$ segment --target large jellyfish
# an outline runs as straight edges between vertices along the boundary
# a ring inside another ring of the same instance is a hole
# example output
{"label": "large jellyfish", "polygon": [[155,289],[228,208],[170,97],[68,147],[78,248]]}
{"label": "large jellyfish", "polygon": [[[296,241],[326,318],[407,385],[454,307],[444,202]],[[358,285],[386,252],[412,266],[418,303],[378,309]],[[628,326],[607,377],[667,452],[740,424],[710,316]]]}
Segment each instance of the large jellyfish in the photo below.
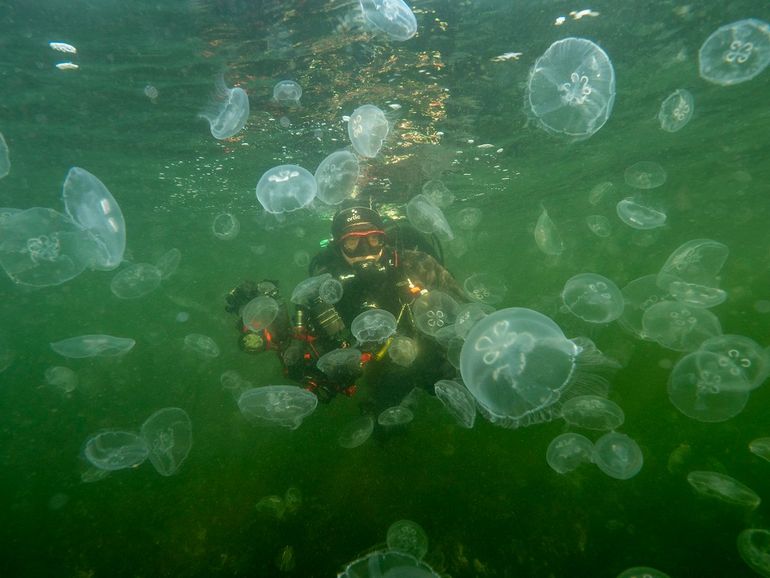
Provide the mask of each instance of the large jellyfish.
{"label": "large jellyfish", "polygon": [[309,171],[297,165],[280,165],[270,169],[263,174],[258,183],[256,189],[257,199],[267,212],[276,214],[298,210],[310,204],[317,194],[317,184],[315,179]]}
{"label": "large jellyfish", "polygon": [[762,72],[770,62],[770,25],[766,22],[751,18],[724,25],[710,35],[699,50],[699,68],[700,76],[710,82],[725,86],[741,83],[750,80]]}

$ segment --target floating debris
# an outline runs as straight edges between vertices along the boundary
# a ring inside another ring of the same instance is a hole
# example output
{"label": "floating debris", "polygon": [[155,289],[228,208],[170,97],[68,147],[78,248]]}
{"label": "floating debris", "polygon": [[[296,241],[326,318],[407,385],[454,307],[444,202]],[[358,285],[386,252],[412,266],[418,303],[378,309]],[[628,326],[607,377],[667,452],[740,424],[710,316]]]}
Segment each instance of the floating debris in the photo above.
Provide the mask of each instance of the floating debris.
{"label": "floating debris", "polygon": [[49,47],[56,51],[73,54],[77,54],[77,48],[69,44],[61,42],[49,42]]}
{"label": "floating debris", "polygon": [[568,14],[575,20],[579,20],[586,16],[591,17],[596,17],[601,14],[590,9],[584,9],[579,11],[572,11]]}
{"label": "floating debris", "polygon": [[62,62],[56,64],[56,68],[60,69],[61,70],[75,70],[80,68],[77,64],[70,62]]}
{"label": "floating debris", "polygon": [[523,53],[519,52],[507,52],[490,59],[494,62],[502,62],[510,60],[519,60]]}

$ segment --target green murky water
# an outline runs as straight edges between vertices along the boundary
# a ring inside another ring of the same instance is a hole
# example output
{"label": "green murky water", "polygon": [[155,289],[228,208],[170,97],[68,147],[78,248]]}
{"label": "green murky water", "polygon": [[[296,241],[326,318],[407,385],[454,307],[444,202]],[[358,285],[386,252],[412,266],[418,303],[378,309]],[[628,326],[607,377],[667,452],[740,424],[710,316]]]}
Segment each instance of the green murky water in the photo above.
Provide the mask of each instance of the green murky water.
{"label": "green murky water", "polygon": [[[697,48],[721,24],[749,17],[769,20],[770,6],[754,1],[590,3],[597,16],[573,20],[568,12],[590,7],[558,1],[522,2],[482,0],[413,2],[419,35],[401,44],[374,38],[356,22],[357,2],[223,0],[135,1],[0,2],[0,128],[11,150],[12,173],[0,182],[0,207],[60,207],[61,184],[70,166],[82,166],[106,182],[127,218],[127,260],[152,263],[172,246],[183,252],[178,273],[142,300],[118,300],[109,290],[114,272],[87,271],[68,283],[31,292],[0,278],[0,332],[15,358],[0,377],[0,570],[1,576],[331,576],[364,551],[383,543],[388,525],[402,517],[420,522],[431,540],[427,561],[447,576],[615,576],[628,566],[649,565],[675,576],[752,576],[736,550],[735,538],[744,527],[770,527],[765,502],[752,512],[696,496],[684,478],[691,469],[721,470],[753,488],[767,501],[770,465],[747,451],[749,440],[770,434],[768,386],[755,390],[742,414],[722,424],[703,424],[679,414],[665,395],[669,368],[681,355],[633,338],[615,325],[591,327],[560,311],[559,292],[569,276],[586,271],[601,273],[620,285],[658,270],[672,250],[691,238],[714,238],[731,248],[720,282],[730,297],[715,309],[724,330],[770,345],[770,163],[769,73],[730,88],[709,84],[698,77]],[[313,170],[324,156],[348,144],[345,116],[367,101],[385,108],[394,129],[380,156],[367,164],[360,186],[378,201],[401,206],[430,178],[441,178],[457,197],[447,217],[470,205],[483,211],[482,227],[447,248],[447,265],[459,280],[479,271],[500,271],[510,287],[502,306],[530,307],[553,317],[570,337],[585,334],[624,364],[613,378],[611,396],[627,413],[623,431],[639,442],[646,461],[640,474],[628,481],[613,480],[591,465],[561,477],[543,459],[548,442],[566,429],[562,420],[511,432],[480,420],[472,431],[458,428],[435,400],[425,401],[407,432],[350,451],[337,446],[337,433],[358,411],[354,397],[321,407],[296,431],[251,428],[220,384],[219,374],[233,368],[259,386],[284,380],[273,356],[251,357],[239,351],[233,320],[222,310],[224,293],[244,278],[276,277],[288,288],[306,275],[293,261],[296,251],[312,252],[328,231],[328,216],[305,211],[280,222],[261,214],[253,189],[264,170],[290,161]],[[523,101],[529,68],[553,41],[568,36],[590,37],[607,51],[616,69],[617,97],[610,121],[588,141],[568,143],[529,123]],[[150,413],[164,406],[182,406],[193,421],[194,447],[179,475],[163,479],[147,464],[92,483],[82,482],[81,444],[102,428],[137,428]],[[627,228],[615,216],[614,204],[631,192],[622,179],[626,167],[642,159],[659,162],[669,174],[666,184],[648,194],[668,214],[668,226],[646,233]],[[249,93],[252,114],[244,131],[229,141],[215,141],[199,113],[220,74]],[[82,333],[105,333],[136,338],[135,349],[125,357],[63,360],[47,344]],[[676,134],[661,131],[656,116],[662,99],[682,87],[695,96],[695,116]],[[532,230],[545,206],[568,246],[560,257],[546,257],[536,247]],[[256,502],[297,487],[303,502],[277,519],[255,510]],[[220,357],[204,362],[183,350],[182,338],[193,331],[211,336],[222,348]],[[291,77],[304,87],[301,108],[285,109],[270,101],[274,83]],[[43,372],[55,364],[76,370],[80,385],[68,396],[44,384]],[[232,211],[242,223],[239,236],[228,243],[212,237],[211,222],[221,211]],[[65,57],[47,47],[50,40],[76,45],[78,70],[55,69]],[[613,233],[604,240],[590,234],[584,217],[595,213],[609,217]],[[605,180],[616,185],[599,206],[589,204],[589,191]],[[519,59],[494,60],[507,52],[521,52]],[[147,85],[157,88],[157,99],[145,95]]]}

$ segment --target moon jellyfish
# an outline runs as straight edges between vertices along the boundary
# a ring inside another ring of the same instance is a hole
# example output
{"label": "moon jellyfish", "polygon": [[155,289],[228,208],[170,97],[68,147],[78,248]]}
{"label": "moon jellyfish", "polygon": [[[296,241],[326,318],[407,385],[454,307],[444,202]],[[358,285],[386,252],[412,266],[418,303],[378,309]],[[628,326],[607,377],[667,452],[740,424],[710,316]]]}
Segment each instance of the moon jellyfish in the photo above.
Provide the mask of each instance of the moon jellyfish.
{"label": "moon jellyfish", "polygon": [[751,18],[738,21],[720,27],[708,37],[699,50],[699,68],[700,76],[708,81],[719,85],[728,86],[751,80],[765,69],[770,61],[770,25],[763,21]]}
{"label": "moon jellyfish", "polygon": [[738,335],[725,334],[712,337],[703,342],[699,347],[699,351],[713,353],[720,356],[719,365],[729,368],[730,373],[734,375],[740,374],[745,378],[748,389],[753,390],[760,386],[770,374],[770,354],[761,346],[750,338]]}
{"label": "moon jellyfish", "polygon": [[584,320],[591,323],[608,323],[620,317],[624,308],[624,300],[620,289],[610,280],[600,275],[591,273],[583,273],[574,276],[566,282],[561,294],[562,300],[571,313]]}
{"label": "moon jellyfish", "polygon": [[361,350],[354,348],[339,348],[330,351],[321,356],[316,363],[317,368],[332,380],[343,385],[350,385],[361,372]]}
{"label": "moon jellyfish", "polygon": [[219,213],[214,219],[212,225],[213,234],[218,238],[224,240],[232,240],[238,235],[240,228],[240,224],[237,218],[233,215],[229,213]]}
{"label": "moon jellyfish", "polygon": [[313,302],[320,297],[320,292],[325,283],[333,280],[330,273],[324,273],[320,275],[307,278],[300,282],[294,289],[291,295],[290,300],[292,303],[306,307],[310,307]]}
{"label": "moon jellyfish", "polygon": [[220,140],[232,137],[242,130],[246,124],[249,114],[249,101],[246,92],[240,88],[228,88],[225,84],[224,79],[221,75],[216,81],[215,92],[209,105],[198,115],[209,122],[211,135]]}
{"label": "moon jellyfish", "polygon": [[144,263],[136,263],[122,270],[113,277],[110,284],[110,289],[115,296],[122,299],[136,299],[148,294],[153,291],[160,285],[162,277],[161,272],[155,265]]}
{"label": "moon jellyfish", "polygon": [[688,483],[701,495],[723,501],[734,505],[747,507],[751,509],[755,508],[761,503],[761,499],[754,491],[735,479],[727,475],[712,471],[691,471],[687,476]]}
{"label": "moon jellyfish", "polygon": [[334,304],[340,301],[343,295],[343,286],[339,280],[331,278],[322,282],[318,290],[318,298],[323,302],[329,304]]}
{"label": "moon jellyfish", "polygon": [[670,284],[674,281],[679,281],[708,288],[718,286],[718,276],[729,254],[729,248],[720,242],[708,239],[693,239],[683,244],[672,252],[658,273],[657,283],[661,288],[668,289]]}
{"label": "moon jellyfish", "polygon": [[623,410],[615,403],[603,397],[592,395],[584,395],[571,398],[562,405],[562,417],[571,425],[586,429],[602,431],[615,430],[624,423],[625,417]]}
{"label": "moon jellyfish", "polygon": [[219,356],[220,352],[218,345],[209,337],[202,334],[193,333],[185,336],[184,343],[186,348],[196,354],[204,358],[214,358]]}
{"label": "moon jellyfish", "polygon": [[469,332],[461,350],[460,367],[463,382],[476,399],[483,414],[491,421],[504,427],[515,428],[550,420],[559,414],[562,402],[579,389],[584,393],[599,393],[606,388],[606,381],[592,371],[584,371],[590,366],[597,369],[608,362],[588,341],[585,347],[565,337],[558,325],[543,314],[524,308],[508,308],[493,313],[477,322]]}
{"label": "moon jellyfish", "polygon": [[358,154],[364,157],[373,158],[378,154],[389,131],[388,122],[382,110],[373,105],[368,104],[355,109],[348,122],[348,133],[353,147]]}
{"label": "moon jellyfish", "polygon": [[338,574],[338,578],[440,578],[439,574],[434,571],[430,566],[408,554],[389,549],[375,551],[368,554],[347,564],[342,572]]}
{"label": "moon jellyfish", "polygon": [[422,185],[422,194],[428,198],[437,206],[441,208],[445,208],[451,205],[454,201],[454,195],[441,180],[430,180]]}
{"label": "moon jellyfish", "polygon": [[698,421],[712,423],[725,421],[739,414],[744,408],[748,400],[750,391],[745,376],[732,372],[733,364],[725,366],[720,363],[721,359],[719,355],[706,351],[696,351],[685,356],[677,362],[668,378],[668,393],[670,401],[683,414]]}
{"label": "moon jellyfish", "polygon": [[583,463],[591,463],[594,445],[590,440],[581,434],[573,433],[566,433],[558,436],[551,441],[546,452],[546,460],[549,466],[555,471],[560,474],[568,473],[573,471]]}
{"label": "moon jellyfish", "polygon": [[2,222],[2,237],[0,237],[0,264],[12,281],[18,284],[39,287],[58,285],[78,276],[91,261],[90,255],[96,248],[96,243],[89,233],[76,224],[67,216],[51,209],[37,207],[22,211],[7,213]]}
{"label": "moon jellyfish", "polygon": [[604,181],[596,185],[589,191],[588,198],[589,203],[593,206],[600,205],[606,198],[610,196],[615,187],[614,183],[608,181]]}
{"label": "moon jellyfish", "polygon": [[443,240],[450,240],[454,238],[453,232],[441,209],[432,202],[429,198],[422,194],[418,194],[407,203],[406,210],[408,220],[417,230],[427,234],[434,234]]}
{"label": "moon jellyfish", "polygon": [[11,165],[9,157],[9,149],[5,140],[4,136],[0,132],[0,179],[6,176],[9,174]]}
{"label": "moon jellyfish", "polygon": [[648,206],[644,205],[632,198],[628,197],[618,202],[616,206],[616,211],[619,218],[627,225],[633,228],[643,230],[658,228],[664,225],[667,219],[667,215],[662,212]]}
{"label": "moon jellyfish", "polygon": [[638,566],[640,567],[635,567],[629,568],[620,573],[616,578],[670,578],[668,574],[654,568]]}
{"label": "moon jellyfish", "polygon": [[281,80],[273,87],[273,98],[277,103],[286,104],[294,106],[298,105],[302,95],[302,88],[298,83],[292,80]]}
{"label": "moon jellyfish", "polygon": [[77,374],[72,369],[61,366],[54,366],[46,369],[44,376],[47,384],[58,389],[67,395],[76,389],[78,382]]}
{"label": "moon jellyfish", "polygon": [[545,130],[552,133],[561,134],[578,139],[589,138],[605,124],[611,113],[615,97],[615,74],[611,61],[602,48],[587,39],[567,38],[555,42],[536,61],[530,73],[527,90],[527,98],[531,111]]}
{"label": "moon jellyfish", "polygon": [[125,354],[133,348],[136,342],[132,339],[98,334],[89,334],[66,339],[56,342],[50,343],[51,348],[57,353],[65,357],[72,358],[83,358],[101,356],[117,356]]}
{"label": "moon jellyfish", "polygon": [[762,438],[757,438],[753,440],[749,443],[749,449],[752,453],[765,460],[770,462],[770,437],[764,437]]}
{"label": "moon jellyfish", "polygon": [[629,186],[639,189],[651,189],[656,188],[664,184],[667,178],[667,174],[661,165],[652,161],[640,161],[626,168],[624,174],[625,181]]}
{"label": "moon jellyfish", "polygon": [[611,227],[609,219],[601,215],[594,214],[586,217],[586,224],[593,234],[601,238],[606,238],[610,236],[611,232]]}
{"label": "moon jellyfish", "polygon": [[395,333],[397,324],[396,318],[388,311],[380,309],[370,309],[363,312],[356,317],[351,324],[350,330],[359,343],[382,343]]}
{"label": "moon jellyfish", "polygon": [[412,310],[417,328],[422,332],[428,335],[434,335],[440,330],[445,327],[453,324],[457,314],[458,306],[457,302],[449,295],[438,290],[434,290],[422,295],[415,300],[412,305]]}
{"label": "moon jellyfish", "polygon": [[256,425],[263,426],[275,426],[286,427],[293,430],[298,428],[306,417],[315,411],[319,399],[312,393],[298,386],[286,385],[269,385],[243,391],[238,400],[238,405],[241,412],[247,420]]}
{"label": "moon jellyfish", "polygon": [[293,261],[296,266],[303,269],[308,267],[311,260],[310,255],[307,251],[303,250],[299,250],[294,253],[293,257]]}
{"label": "moon jellyfish", "polygon": [[501,302],[509,289],[501,277],[493,273],[477,273],[470,276],[464,281],[463,286],[464,291],[472,300],[489,305],[495,305]]}
{"label": "moon jellyfish", "polygon": [[410,520],[400,520],[395,522],[387,529],[386,542],[389,549],[395,551],[410,555],[419,560],[423,558],[428,550],[428,538],[422,527],[418,524]]}
{"label": "moon jellyfish", "polygon": [[83,450],[85,458],[98,469],[111,471],[136,467],[142,464],[148,458],[149,450],[143,438],[132,432],[113,430],[107,430],[89,437],[86,441]]}
{"label": "moon jellyfish", "polygon": [[416,341],[408,336],[396,335],[391,342],[388,348],[388,354],[390,358],[394,363],[403,367],[410,367],[418,355],[418,349]]}
{"label": "moon jellyfish", "polygon": [[172,248],[161,256],[157,261],[155,265],[159,271],[161,276],[161,280],[165,280],[171,277],[177,270],[181,261],[181,251],[176,248]]}
{"label": "moon jellyfish", "polygon": [[89,232],[95,241],[89,264],[92,268],[102,270],[111,270],[117,267],[123,259],[126,230],[125,222],[121,209],[108,189],[96,176],[79,167],[73,167],[69,171],[64,183],[62,197],[66,211],[73,221]]}
{"label": "moon jellyfish", "polygon": [[398,405],[387,408],[380,413],[377,418],[378,424],[387,427],[393,427],[407,424],[414,419],[413,411],[401,405]]}
{"label": "moon jellyfish", "polygon": [[393,40],[405,41],[413,37],[417,30],[417,23],[413,12],[403,0],[359,0],[365,19]]}
{"label": "moon jellyfish", "polygon": [[482,210],[472,207],[467,207],[463,209],[456,215],[455,220],[459,228],[467,231],[471,231],[477,228],[481,221],[483,216]]}
{"label": "moon jellyfish", "polygon": [[752,529],[744,529],[739,535],[737,539],[737,546],[740,554],[745,563],[756,572],[765,577],[770,576],[770,531],[763,529]]}
{"label": "moon jellyfish", "polygon": [[646,336],[657,342],[664,347],[677,351],[695,351],[707,338],[722,334],[721,325],[717,317],[708,310],[689,306],[681,302],[665,301],[651,306],[644,313],[642,317],[642,326]]}
{"label": "moon jellyfish", "polygon": [[548,214],[547,210],[543,208],[535,226],[534,233],[535,242],[540,250],[547,255],[559,255],[564,251],[565,246],[560,233]]}
{"label": "moon jellyfish", "polygon": [[272,168],[265,172],[260,179],[256,188],[257,199],[267,212],[275,214],[294,211],[305,207],[310,204],[316,195],[317,185],[314,177],[305,169],[297,165],[281,165]]}
{"label": "moon jellyfish", "polygon": [[661,105],[658,117],[661,128],[666,131],[672,133],[681,130],[690,120],[693,114],[694,108],[694,99],[691,93],[684,89],[678,89],[666,98]]}
{"label": "moon jellyfish", "polygon": [[643,314],[651,306],[664,301],[671,301],[672,297],[668,292],[657,285],[657,275],[647,275],[632,281],[621,289],[625,304],[623,312],[618,321],[623,328],[640,338],[646,340],[652,340],[645,331],[642,324]]}
{"label": "moon jellyfish", "polygon": [[140,431],[141,435],[149,449],[149,458],[158,473],[164,476],[170,476],[177,472],[189,454],[192,446],[192,424],[188,415],[183,409],[175,407],[167,407],[159,410],[152,414],[143,424]]}
{"label": "moon jellyfish", "polygon": [[317,183],[317,196],[320,200],[329,205],[337,205],[347,198],[350,198],[355,188],[360,172],[360,166],[357,157],[348,150],[340,150],[332,153],[322,160],[315,172],[315,179]]}
{"label": "moon jellyfish", "polygon": [[672,281],[668,286],[668,290],[674,299],[694,307],[710,308],[718,305],[724,302],[727,298],[727,294],[725,291],[715,287],[708,287],[696,284],[688,283],[681,281]]}
{"label": "moon jellyfish", "polygon": [[374,427],[374,419],[370,416],[362,416],[347,424],[340,432],[337,439],[340,446],[347,449],[358,447],[365,443],[372,435]]}
{"label": "moon jellyfish", "polygon": [[453,326],[457,335],[460,339],[464,340],[467,334],[476,323],[496,310],[490,305],[477,302],[471,302],[459,306],[457,312]]}
{"label": "moon jellyfish", "polygon": [[627,435],[615,432],[609,432],[598,439],[594,444],[593,461],[601,471],[611,477],[622,480],[626,480],[635,476],[641,469],[643,465],[643,455],[637,443]]}
{"label": "moon jellyfish", "polygon": [[476,415],[476,406],[474,398],[464,385],[453,380],[439,380],[434,385],[434,390],[437,397],[460,426],[469,429],[474,426]]}
{"label": "moon jellyfish", "polygon": [[272,297],[265,295],[259,295],[247,303],[241,311],[241,316],[244,328],[254,332],[259,332],[268,327],[274,321],[278,314],[280,307],[277,301]]}

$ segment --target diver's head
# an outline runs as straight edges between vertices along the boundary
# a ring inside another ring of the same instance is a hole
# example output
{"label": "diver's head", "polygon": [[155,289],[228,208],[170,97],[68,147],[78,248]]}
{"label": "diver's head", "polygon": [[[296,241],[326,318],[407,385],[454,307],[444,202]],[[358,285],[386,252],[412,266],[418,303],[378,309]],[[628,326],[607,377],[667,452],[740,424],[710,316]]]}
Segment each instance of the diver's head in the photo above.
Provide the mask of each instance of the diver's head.
{"label": "diver's head", "polygon": [[335,213],[332,223],[332,230],[333,242],[344,259],[350,266],[367,268],[380,260],[384,253],[386,241],[383,221],[378,213],[361,201],[349,201]]}

